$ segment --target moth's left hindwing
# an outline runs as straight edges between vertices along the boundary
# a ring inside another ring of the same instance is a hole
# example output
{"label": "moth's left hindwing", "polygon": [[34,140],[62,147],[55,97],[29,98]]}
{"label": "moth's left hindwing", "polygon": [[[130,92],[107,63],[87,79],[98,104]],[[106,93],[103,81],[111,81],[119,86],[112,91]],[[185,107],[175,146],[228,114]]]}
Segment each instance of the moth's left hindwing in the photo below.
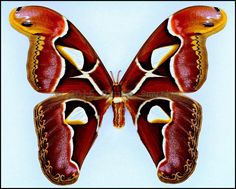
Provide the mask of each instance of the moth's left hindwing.
{"label": "moth's left hindwing", "polygon": [[73,183],[77,180],[83,161],[92,145],[97,137],[97,133],[102,117],[98,115],[103,115],[104,111],[104,107],[107,108],[107,104],[105,99],[90,102],[83,100],[75,94],[69,94],[65,95],[59,95],[59,96],[50,98],[39,104],[35,108],[35,120],[36,132],[38,137],[39,151],[39,158],[43,172],[51,181],[57,184],[69,184]]}

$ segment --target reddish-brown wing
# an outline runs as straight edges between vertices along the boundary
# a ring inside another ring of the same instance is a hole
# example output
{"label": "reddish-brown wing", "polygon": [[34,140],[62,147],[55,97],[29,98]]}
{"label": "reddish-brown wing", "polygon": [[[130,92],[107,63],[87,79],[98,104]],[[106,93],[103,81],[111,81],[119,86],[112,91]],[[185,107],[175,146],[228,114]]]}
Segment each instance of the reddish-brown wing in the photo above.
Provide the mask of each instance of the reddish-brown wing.
{"label": "reddish-brown wing", "polygon": [[29,47],[27,66],[28,80],[34,89],[40,92],[49,93],[55,92],[62,93],[72,92],[90,94],[98,96],[111,93],[112,89],[112,81],[109,75],[98,56],[87,40],[85,38],[75,26],[60,14],[48,8],[39,6],[27,6],[14,9],[10,14],[10,23],[14,28],[28,37],[30,41],[30,49]]}
{"label": "reddish-brown wing", "polygon": [[50,98],[39,104],[35,108],[35,123],[39,149],[39,159],[44,173],[53,183],[62,185],[74,183],[77,179],[83,162],[97,135],[97,130],[101,123],[104,114],[110,104],[109,100],[112,90],[112,81],[108,73],[96,53],[88,42],[75,26],[61,15],[54,11],[45,7],[35,6],[28,6],[15,9],[10,13],[10,22],[15,29],[29,37],[30,41],[30,46],[28,56],[27,67],[28,79],[33,88],[39,92],[48,93],[57,93],[57,96]]}
{"label": "reddish-brown wing", "polygon": [[[68,91],[80,93],[81,92],[86,94],[86,92],[94,92],[100,95],[110,94],[112,91],[112,87],[113,83],[107,71],[98,56],[80,32],[68,21],[67,22],[69,28],[66,35],[60,38],[55,41],[55,45],[57,49],[65,61],[65,75],[61,78],[59,83],[55,91],[58,92],[68,92]],[[70,54],[74,50],[82,53],[82,61],[80,65],[76,61]]]}
{"label": "reddish-brown wing", "polygon": [[205,44],[206,38],[222,29],[226,22],[226,14],[221,10],[215,7],[199,6],[193,6],[179,11],[171,16],[159,26],[145,43],[136,56],[121,81],[122,90],[125,98],[125,104],[131,114],[138,131],[139,136],[150,154],[158,170],[158,176],[163,182],[176,183],[184,181],[193,171],[196,163],[197,155],[197,144],[201,123],[201,108],[198,103],[179,94],[183,92],[193,92],[199,89],[203,84],[206,79],[207,71],[207,54]]}
{"label": "reddish-brown wing", "polygon": [[103,115],[109,104],[107,104],[106,99],[85,101],[80,98],[81,97],[74,94],[66,94],[50,98],[37,105],[35,108],[35,120],[36,132],[38,137],[39,155],[40,164],[44,173],[53,183],[62,185],[74,183],[77,180],[83,161],[95,140],[97,136],[97,132]]}
{"label": "reddish-brown wing", "polygon": [[[133,95],[141,91],[140,90],[148,92],[173,91],[180,91],[177,85],[175,82],[174,78],[171,74],[170,65],[170,59],[178,49],[181,44],[180,38],[171,35],[168,31],[167,27],[168,23],[168,20],[166,20],[158,27],[145,43],[136,56],[129,67],[122,79],[120,83],[122,85],[122,89],[123,93],[127,93],[127,94],[131,93]],[[156,54],[158,50],[162,51],[166,47],[165,57],[156,57],[160,60],[155,60]]]}
{"label": "reddish-brown wing", "polygon": [[144,92],[193,92],[199,89],[203,84],[206,79],[208,66],[207,59],[207,53],[205,43],[207,37],[221,30],[225,26],[226,20],[226,15],[223,10],[214,7],[202,6],[192,6],[179,11],[172,15],[161,24],[152,34],[145,43],[137,54],[121,81],[122,89],[123,93],[130,95],[139,95]]}
{"label": "reddish-brown wing", "polygon": [[[131,113],[132,116],[137,127],[137,131],[143,143],[152,157],[153,161],[157,168],[159,179],[164,182],[173,183],[182,182],[190,176],[195,167],[198,153],[197,150],[198,138],[200,130],[202,117],[201,110],[201,106],[196,102],[188,98],[181,95],[167,94],[168,93],[163,94],[159,93],[158,97],[146,100],[130,99],[127,107]],[[158,115],[165,115],[161,117]]]}

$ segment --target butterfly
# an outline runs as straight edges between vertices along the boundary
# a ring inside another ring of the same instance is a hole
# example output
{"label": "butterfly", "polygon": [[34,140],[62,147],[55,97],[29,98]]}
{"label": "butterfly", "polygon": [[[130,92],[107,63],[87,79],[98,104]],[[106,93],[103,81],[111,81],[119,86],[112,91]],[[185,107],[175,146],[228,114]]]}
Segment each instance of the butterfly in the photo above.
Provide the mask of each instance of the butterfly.
{"label": "butterfly", "polygon": [[27,78],[33,89],[41,93],[52,93],[57,94],[39,103],[34,109],[34,115],[35,127],[38,139],[38,151],[39,159],[43,172],[50,181],[60,185],[71,184],[77,181],[84,160],[95,140],[104,115],[108,107],[112,106],[114,114],[113,123],[114,127],[121,128],[125,126],[125,108],[129,110],[141,140],[148,151],[157,169],[157,175],[162,182],[171,183],[179,183],[184,181],[191,175],[195,168],[198,155],[197,148],[202,119],[202,112],[201,105],[197,102],[184,95],[184,93],[194,92],[201,88],[207,77],[208,64],[207,59],[207,50],[205,44],[207,37],[223,29],[226,24],[227,17],[225,12],[217,7],[199,6],[188,7],[178,11],[162,22],[146,41],[133,60],[122,78],[119,78],[120,71],[115,79],[112,72],[108,73],[97,54],[84,36],[72,23],[59,13],[46,7],[38,6],[26,6],[13,9],[8,17],[12,27],[28,37],[30,42],[27,64]]}

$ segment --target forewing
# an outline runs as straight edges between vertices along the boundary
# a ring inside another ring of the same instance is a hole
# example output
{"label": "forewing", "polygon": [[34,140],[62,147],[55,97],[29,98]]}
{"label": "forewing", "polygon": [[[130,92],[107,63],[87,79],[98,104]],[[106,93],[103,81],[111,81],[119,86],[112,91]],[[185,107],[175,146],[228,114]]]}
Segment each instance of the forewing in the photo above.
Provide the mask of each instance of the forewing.
{"label": "forewing", "polygon": [[[157,28],[145,43],[138,53],[134,59],[123,77],[121,81],[122,86],[122,90],[126,93],[130,93],[135,94],[141,90],[139,89],[144,87],[146,91],[177,91],[179,90],[172,75],[170,71],[170,57],[176,52],[179,47],[181,43],[178,37],[173,36],[169,33],[167,28],[168,20],[166,20]],[[170,47],[165,50],[169,51],[159,56],[161,56],[156,68],[153,68],[151,61],[152,60],[153,52],[157,52],[158,49],[162,49],[165,47]]]}
{"label": "forewing", "polygon": [[163,22],[152,34],[147,40],[137,54],[131,64],[121,81],[123,92],[130,95],[140,95],[143,91],[148,92],[193,92],[199,89],[203,84],[206,79],[208,66],[207,59],[207,50],[205,44],[207,37],[221,30],[225,26],[226,20],[226,15],[223,10],[215,7],[201,6],[194,6],[186,8],[175,13]]}
{"label": "forewing", "polygon": [[14,28],[28,37],[30,41],[30,46],[28,54],[27,69],[28,79],[33,88],[38,91],[46,93],[59,92],[63,93],[66,92],[92,93],[94,95],[102,95],[105,93],[111,93],[112,81],[109,75],[98,56],[87,40],[73,24],[60,14],[48,8],[39,6],[27,6],[14,9],[10,14],[10,23]]}

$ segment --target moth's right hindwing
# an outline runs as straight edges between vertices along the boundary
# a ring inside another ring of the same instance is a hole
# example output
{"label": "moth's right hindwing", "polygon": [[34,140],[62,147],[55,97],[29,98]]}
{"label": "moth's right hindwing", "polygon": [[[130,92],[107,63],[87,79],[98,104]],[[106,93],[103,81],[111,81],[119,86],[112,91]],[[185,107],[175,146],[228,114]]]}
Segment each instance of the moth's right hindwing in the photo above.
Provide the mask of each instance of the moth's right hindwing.
{"label": "moth's right hindwing", "polygon": [[147,100],[141,101],[138,104],[136,100],[131,99],[126,102],[136,124],[138,133],[143,143],[147,149],[157,167],[158,175],[161,181],[169,183],[178,183],[183,181],[192,174],[195,167],[198,154],[197,148],[199,133],[200,132],[202,116],[201,107],[198,103],[184,96],[172,95],[159,95],[158,97]]}

